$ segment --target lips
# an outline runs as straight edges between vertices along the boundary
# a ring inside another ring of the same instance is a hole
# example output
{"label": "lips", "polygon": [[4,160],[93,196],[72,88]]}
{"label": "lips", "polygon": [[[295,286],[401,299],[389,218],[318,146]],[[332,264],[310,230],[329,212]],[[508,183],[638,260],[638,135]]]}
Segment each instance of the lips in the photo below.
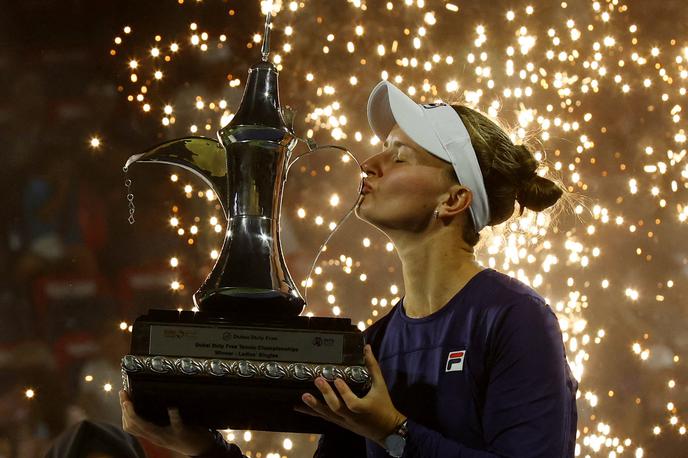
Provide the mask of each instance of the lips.
{"label": "lips", "polygon": [[361,194],[367,194],[373,191],[373,189],[371,185],[366,181],[363,181],[363,184],[361,190]]}

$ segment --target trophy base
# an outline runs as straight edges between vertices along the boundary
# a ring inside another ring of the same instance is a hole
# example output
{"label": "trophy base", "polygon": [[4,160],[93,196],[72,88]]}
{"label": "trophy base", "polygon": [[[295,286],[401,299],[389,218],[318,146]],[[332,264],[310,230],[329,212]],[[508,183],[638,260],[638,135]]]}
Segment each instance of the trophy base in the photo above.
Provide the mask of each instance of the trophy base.
{"label": "trophy base", "polygon": [[358,396],[364,396],[370,388],[370,377],[364,365],[363,354],[363,335],[347,318],[293,317],[271,321],[212,315],[202,313],[150,310],[148,314],[138,318],[134,324],[132,335],[132,352],[121,360],[124,388],[128,391],[138,415],[159,425],[168,424],[167,407],[177,407],[185,423],[216,429],[235,429],[311,433],[324,433],[330,425],[325,420],[294,411],[295,406],[305,406],[300,396],[306,392],[323,399],[313,382],[319,375],[332,382],[341,377]]}

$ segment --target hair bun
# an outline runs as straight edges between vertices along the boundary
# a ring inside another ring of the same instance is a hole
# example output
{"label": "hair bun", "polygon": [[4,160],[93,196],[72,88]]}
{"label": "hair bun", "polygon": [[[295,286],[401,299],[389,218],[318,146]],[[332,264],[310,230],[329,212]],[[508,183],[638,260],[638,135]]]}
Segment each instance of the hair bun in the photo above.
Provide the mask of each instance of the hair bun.
{"label": "hair bun", "polygon": [[526,145],[523,144],[519,145],[515,145],[521,154],[520,161],[522,165],[519,169],[518,176],[521,182],[525,184],[533,179],[535,175],[539,165],[533,154]]}
{"label": "hair bun", "polygon": [[541,211],[555,204],[563,194],[563,190],[550,180],[533,173],[530,179],[523,182],[522,186],[517,190],[516,199],[521,208],[519,216],[523,214],[524,207],[536,211]]}

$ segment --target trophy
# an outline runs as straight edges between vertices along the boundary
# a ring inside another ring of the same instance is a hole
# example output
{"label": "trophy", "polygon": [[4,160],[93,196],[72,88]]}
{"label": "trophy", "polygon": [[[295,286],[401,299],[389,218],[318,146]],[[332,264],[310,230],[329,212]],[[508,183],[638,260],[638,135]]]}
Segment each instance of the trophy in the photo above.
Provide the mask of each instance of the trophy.
{"label": "trophy", "polygon": [[301,316],[305,303],[288,271],[281,249],[279,227],[282,196],[289,160],[298,140],[279,103],[277,70],[268,60],[271,16],[267,13],[261,61],[251,67],[242,99],[233,119],[217,133],[219,140],[201,137],[187,137],[166,142],[126,160],[125,170],[137,163],[162,163],[175,165],[191,171],[211,187],[220,200],[227,223],[222,249],[211,272],[192,298],[199,311],[151,310],[134,321],[130,353],[122,358],[123,383],[139,416],[159,424],[167,423],[167,407],[178,407],[184,422],[216,429],[247,429],[271,431],[322,433],[328,428],[324,420],[294,411],[306,390],[322,396],[312,385],[319,375],[332,382],[338,377],[344,380],[356,395],[362,396],[370,389],[371,381],[363,359],[364,334],[346,318],[312,317]]}

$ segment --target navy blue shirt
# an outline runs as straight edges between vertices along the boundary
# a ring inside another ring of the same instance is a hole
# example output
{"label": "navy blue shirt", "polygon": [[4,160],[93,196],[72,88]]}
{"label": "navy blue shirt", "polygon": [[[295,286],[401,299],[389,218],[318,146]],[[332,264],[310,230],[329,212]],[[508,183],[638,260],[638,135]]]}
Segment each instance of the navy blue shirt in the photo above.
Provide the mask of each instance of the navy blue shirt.
{"label": "navy blue shirt", "polygon": [[[540,295],[521,281],[489,268],[475,275],[444,307],[423,318],[410,318],[405,313],[402,300],[386,315],[364,331],[367,341],[371,343],[396,409],[408,417],[408,435],[403,458],[475,458],[479,457],[550,458],[574,456],[577,416],[575,398],[578,385],[566,361],[560,328],[556,316]],[[346,431],[322,435],[315,458],[354,456],[373,458],[388,458],[386,451],[371,440],[365,439],[365,454],[361,453],[351,436],[344,440],[334,436],[347,437]],[[346,443],[351,444],[351,455],[344,449]]]}
{"label": "navy blue shirt", "polygon": [[[575,397],[578,385],[567,363],[560,329],[556,316],[540,295],[527,285],[498,271],[488,268],[478,273],[442,308],[423,318],[411,318],[406,315],[402,300],[363,333],[379,363],[395,407],[408,418],[408,435],[403,458],[484,458],[499,457],[522,458],[553,458],[574,456],[577,416]],[[387,452],[374,442],[333,425],[332,431],[322,434],[314,458],[388,458]]]}

